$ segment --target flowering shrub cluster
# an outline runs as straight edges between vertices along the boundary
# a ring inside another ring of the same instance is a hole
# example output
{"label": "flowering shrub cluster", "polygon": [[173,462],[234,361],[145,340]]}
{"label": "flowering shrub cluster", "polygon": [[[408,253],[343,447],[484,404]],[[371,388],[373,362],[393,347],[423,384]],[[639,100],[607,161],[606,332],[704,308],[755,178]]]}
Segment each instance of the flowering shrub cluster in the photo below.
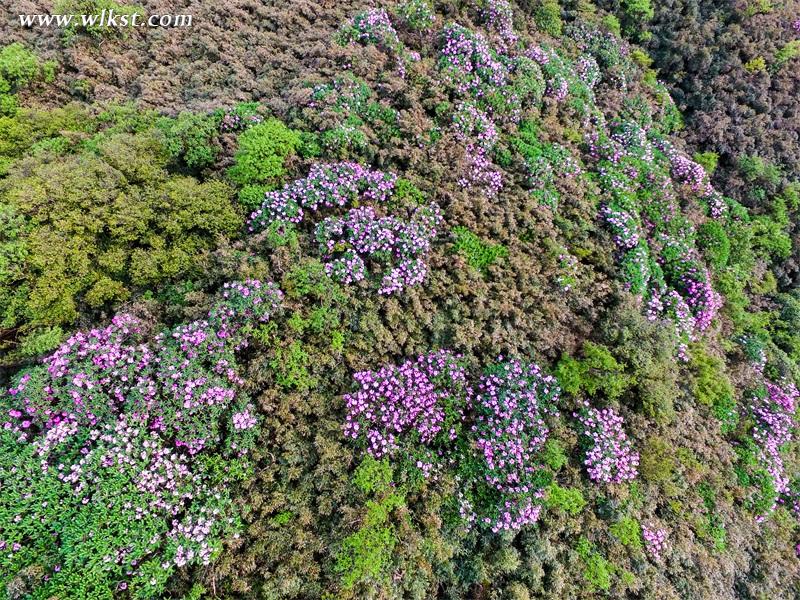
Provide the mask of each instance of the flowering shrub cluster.
{"label": "flowering shrub cluster", "polygon": [[459,95],[480,98],[486,96],[491,90],[504,87],[509,82],[510,74],[507,64],[491,47],[483,35],[469,30],[457,24],[450,24],[444,28],[440,36],[440,49],[439,67],[445,76],[449,78]]}
{"label": "flowering shrub cluster", "polygon": [[488,28],[496,32],[500,40],[501,48],[505,48],[514,44],[518,38],[513,28],[513,10],[508,0],[483,0],[481,10],[481,14],[484,21]]}
{"label": "flowering shrub cluster", "polygon": [[436,19],[432,6],[425,0],[406,0],[398,6],[397,10],[399,15],[408,25],[412,29],[419,31],[427,30],[432,26]]}
{"label": "flowering shrub cluster", "polygon": [[[708,183],[708,178],[701,166],[676,153],[667,145],[652,142],[645,129],[632,123],[614,124],[610,136],[601,132],[604,126],[601,121],[598,126],[601,131],[588,135],[589,153],[597,160],[601,186],[609,198],[601,208],[601,215],[613,233],[625,278],[632,292],[647,297],[647,315],[650,320],[664,319],[673,323],[678,337],[678,355],[685,360],[687,344],[708,328],[721,307],[722,298],[712,287],[710,274],[694,245],[694,227],[681,213],[672,181],[698,190],[704,199],[715,199],[716,194]],[[712,215],[720,211],[710,202]]]}
{"label": "flowering shrub cluster", "polygon": [[352,209],[343,218],[329,217],[316,226],[316,238],[319,243],[326,262],[326,271],[335,279],[346,284],[359,281],[367,277],[367,260],[384,264],[384,270],[389,270],[383,275],[378,294],[391,294],[422,282],[427,274],[425,259],[442,221],[441,213],[435,204],[416,208],[409,221],[393,216],[378,217],[372,207]]}
{"label": "flowering shrub cluster", "polygon": [[459,356],[442,349],[405,362],[398,366],[386,366],[376,371],[355,372],[354,378],[359,387],[359,391],[344,396],[347,412],[344,432],[346,436],[362,441],[371,455],[377,458],[394,454],[401,448],[416,459],[415,464],[425,472],[429,472],[435,462],[439,462],[448,455],[462,427],[465,411],[471,406],[473,391],[468,381],[466,369]]}
{"label": "flowering shrub cluster", "polygon": [[283,189],[267,193],[261,207],[250,215],[248,226],[249,232],[257,232],[265,229],[275,221],[298,223],[302,221],[306,211],[315,212],[321,208],[343,207],[356,200],[364,199],[382,203],[392,194],[396,181],[396,175],[371,170],[357,163],[342,162],[327,164],[316,164],[312,166],[307,177],[285,185]]}
{"label": "flowering shrub cluster", "polygon": [[256,114],[242,115],[235,111],[231,111],[224,114],[220,123],[220,130],[224,133],[241,131],[251,126],[262,122],[264,118]]}
{"label": "flowering shrub cluster", "polygon": [[[415,208],[409,220],[395,216],[379,216],[373,207],[367,206],[351,209],[342,217],[330,216],[317,224],[315,234],[326,263],[326,272],[337,281],[348,284],[363,280],[370,274],[369,262],[379,266],[382,273],[378,293],[392,294],[423,281],[429,271],[425,259],[443,219],[438,206],[432,203]],[[392,197],[397,179],[395,175],[370,170],[356,163],[343,162],[324,165],[314,165],[306,178],[288,184],[281,190],[267,193],[264,204],[250,216],[249,227],[251,232],[262,230],[276,222],[298,223],[305,217],[305,211],[315,212],[323,208],[345,207],[352,202],[363,200],[382,203]]]}
{"label": "flowering shrub cluster", "polygon": [[639,455],[633,448],[624,431],[622,417],[611,408],[597,409],[585,402],[583,408],[574,414],[582,428],[580,432],[587,447],[584,463],[591,480],[607,483],[618,483],[634,479],[638,474]]}
{"label": "flowering shrub cluster", "polygon": [[648,553],[655,560],[660,560],[662,553],[666,548],[667,533],[665,529],[652,527],[644,525],[642,527],[642,536],[644,540],[645,548]]}
{"label": "flowering shrub cluster", "polygon": [[516,360],[501,361],[500,363],[488,369],[477,386],[476,421],[472,428],[476,438],[476,446],[480,453],[483,474],[486,484],[498,493],[500,500],[495,503],[498,508],[496,514],[483,517],[483,523],[496,531],[503,529],[516,529],[537,520],[541,506],[532,502],[543,497],[543,491],[539,486],[539,472],[541,468],[537,461],[537,456],[543,448],[549,433],[546,417],[556,415],[555,405],[560,391],[554,377],[544,374],[537,365]]}
{"label": "flowering shrub cluster", "polygon": [[767,381],[764,390],[760,393],[755,393],[752,398],[750,409],[755,420],[752,436],[759,450],[759,458],[770,477],[777,495],[789,494],[789,479],[786,473],[781,455],[782,450],[793,438],[794,419],[798,406],[797,402],[800,393],[792,383],[783,386]]}
{"label": "flowering shrub cluster", "polygon": [[402,46],[396,31],[386,11],[381,9],[369,9],[356,15],[341,28],[339,32],[340,43],[357,42],[363,44],[373,44],[388,50],[396,50]]}
{"label": "flowering shrub cluster", "polygon": [[548,417],[555,416],[559,390],[554,378],[544,374],[537,365],[512,359],[501,361],[487,369],[474,387],[460,358],[446,351],[439,351],[408,361],[398,367],[388,366],[377,371],[354,374],[360,390],[344,397],[347,407],[345,435],[366,445],[367,451],[374,456],[397,455],[400,449],[424,477],[430,477],[438,467],[457,468],[460,483],[459,510],[468,527],[477,524],[493,531],[514,530],[537,521],[541,512],[544,482],[538,457],[549,435]]}
{"label": "flowering shrub cluster", "polygon": [[[381,8],[373,8],[358,14],[340,28],[338,35],[338,42],[343,45],[348,43],[373,44],[394,56],[397,64],[398,74],[402,79],[406,77],[406,64],[410,61],[416,61],[420,58],[418,53],[407,51],[404,44],[400,40],[387,12]],[[424,20],[423,16],[419,15],[420,19]]]}
{"label": "flowering shrub cluster", "polygon": [[244,472],[257,421],[254,410],[240,391],[235,352],[245,346],[249,322],[267,321],[279,309],[282,293],[272,284],[250,281],[228,284],[206,319],[181,326],[149,339],[143,322],[129,315],[117,315],[108,327],[75,334],[39,366],[21,375],[0,403],[4,417],[0,438],[4,484],[0,496],[0,518],[4,524],[0,546],[3,581],[34,564],[44,569],[35,592],[39,598],[68,593],[88,597],[128,589],[139,598],[158,597],[174,567],[209,563],[224,538],[235,532],[236,515],[225,488]]}

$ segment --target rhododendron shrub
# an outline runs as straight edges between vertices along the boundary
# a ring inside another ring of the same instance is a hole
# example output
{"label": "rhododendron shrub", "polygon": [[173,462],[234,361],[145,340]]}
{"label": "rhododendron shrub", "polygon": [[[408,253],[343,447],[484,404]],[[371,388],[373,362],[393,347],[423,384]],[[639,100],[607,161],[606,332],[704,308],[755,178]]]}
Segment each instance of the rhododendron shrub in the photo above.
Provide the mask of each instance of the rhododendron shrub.
{"label": "rhododendron shrub", "polygon": [[359,387],[355,393],[344,395],[347,412],[344,434],[361,444],[377,459],[388,455],[428,479],[446,469],[459,481],[458,511],[468,530],[476,526],[494,531],[519,529],[537,521],[541,513],[545,487],[549,482],[549,472],[542,466],[539,456],[549,435],[549,419],[557,415],[555,407],[560,391],[555,379],[543,373],[537,365],[514,359],[504,360],[487,369],[475,385],[458,357],[444,350],[407,361],[399,366],[388,366],[379,370],[356,373],[354,377]]}
{"label": "rhododendron shrub", "polygon": [[0,435],[3,486],[0,492],[0,559],[3,586],[24,572],[38,573],[30,583],[33,596],[109,597],[113,592],[126,590],[136,598],[159,597],[174,567],[209,564],[225,538],[236,532],[237,515],[226,489],[247,470],[247,452],[253,443],[257,421],[254,408],[241,392],[235,352],[246,345],[250,324],[267,321],[279,309],[282,294],[274,285],[252,280],[227,284],[206,319],[178,327],[151,338],[144,323],[130,315],[117,315],[107,327],[75,334],[40,365],[21,375],[0,402],[3,417]]}
{"label": "rhododendron shrub", "polygon": [[383,202],[391,196],[397,179],[395,175],[369,169],[357,163],[343,162],[328,164],[313,164],[307,177],[293,182],[276,191],[267,193],[261,207],[250,215],[248,226],[250,232],[260,232],[276,221],[298,223],[302,221],[307,211],[313,213],[323,208],[343,207],[357,200],[369,200],[375,202]]}
{"label": "rhododendron shrub", "polygon": [[426,475],[430,473],[434,466],[453,457],[454,442],[462,430],[465,411],[471,406],[473,391],[468,379],[466,369],[459,356],[444,349],[405,362],[397,366],[386,366],[376,371],[364,371],[353,374],[359,388],[355,393],[344,395],[347,411],[344,433],[347,437],[358,440],[373,457],[397,456],[399,460],[408,459]]}
{"label": "rhododendron shrub", "polygon": [[379,294],[391,294],[422,282],[427,274],[427,265],[424,260],[442,222],[441,213],[435,204],[416,208],[409,221],[393,216],[379,217],[371,206],[350,210],[344,218],[330,217],[317,225],[316,236],[326,262],[326,272],[336,280],[348,284],[365,279],[368,274],[367,262],[379,264],[383,273],[380,281]]}
{"label": "rhododendron shrub", "polygon": [[[645,129],[633,123],[613,123],[608,134],[602,119],[597,119],[595,131],[587,136],[591,156],[596,159],[600,183],[606,198],[601,208],[601,216],[613,234],[624,279],[632,292],[645,298],[648,318],[652,320],[662,319],[673,323],[678,339],[678,356],[687,359],[687,345],[708,329],[722,305],[722,298],[712,287],[710,274],[694,244],[694,226],[681,214],[681,188],[685,186],[716,202],[716,196],[701,166],[687,159],[678,161],[676,151],[657,140],[653,141]],[[721,210],[711,207],[712,216]]]}
{"label": "rhododendron shrub", "polygon": [[560,391],[555,378],[544,374],[537,365],[513,359],[501,362],[488,369],[481,378],[477,387],[475,407],[476,419],[472,429],[478,454],[478,471],[482,473],[483,483],[491,490],[481,501],[475,500],[474,504],[486,503],[487,497],[491,501],[483,509],[479,522],[495,531],[513,529],[535,522],[540,514],[543,495],[543,470],[539,457],[550,431],[547,419],[557,415],[555,407]]}
{"label": "rhododendron shrub", "polygon": [[739,468],[743,470],[749,480],[758,487],[752,498],[751,506],[758,514],[759,521],[776,508],[778,504],[786,503],[791,506],[797,503],[797,492],[791,488],[789,474],[784,463],[783,454],[794,438],[794,420],[797,412],[800,393],[793,383],[777,383],[766,380],[764,384],[751,393],[749,410],[754,422],[750,439],[739,449],[740,457],[750,455]]}
{"label": "rhododendron shrub", "polygon": [[[327,274],[340,283],[351,284],[367,279],[371,274],[376,274],[379,294],[387,295],[397,293],[424,280],[428,272],[426,259],[443,220],[439,207],[434,203],[416,207],[407,219],[394,215],[379,216],[378,210],[369,205],[351,209],[342,217],[331,216],[319,222],[315,229],[315,235],[325,262]],[[287,185],[281,190],[267,193],[261,208],[252,214],[249,223],[250,232],[260,231],[277,222],[299,223],[307,213],[342,207],[358,202],[384,204],[394,195],[397,176],[368,169],[356,163],[315,164],[307,177]]]}
{"label": "rhododendron shrub", "polygon": [[623,418],[612,408],[597,409],[585,402],[581,410],[573,414],[579,423],[579,431],[586,449],[584,464],[591,479],[597,482],[611,484],[624,482],[636,478],[638,473],[639,455],[634,449],[624,430]]}

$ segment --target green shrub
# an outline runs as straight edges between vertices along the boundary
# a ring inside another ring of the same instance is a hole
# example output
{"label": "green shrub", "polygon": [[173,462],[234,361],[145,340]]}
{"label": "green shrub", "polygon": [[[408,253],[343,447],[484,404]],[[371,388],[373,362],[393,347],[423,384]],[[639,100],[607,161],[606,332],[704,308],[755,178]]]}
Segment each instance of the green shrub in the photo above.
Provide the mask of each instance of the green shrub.
{"label": "green shrub", "polygon": [[4,326],[26,335],[35,329],[71,325],[80,313],[114,305],[129,298],[134,290],[203,275],[205,256],[216,245],[218,238],[238,234],[242,223],[231,205],[232,190],[219,180],[201,183],[190,177],[169,175],[165,169],[169,157],[155,131],[138,134],[122,133],[97,137],[89,147],[56,159],[47,149],[16,162],[0,185],[0,192],[13,210],[17,234],[10,247],[4,244],[0,265],[0,308]]}
{"label": "green shrub", "polygon": [[703,167],[706,172],[710,175],[714,173],[718,165],[719,156],[716,152],[708,151],[709,152],[695,153],[693,156],[694,160]]}
{"label": "green shrub", "polygon": [[280,120],[271,118],[242,132],[238,139],[239,146],[234,158],[234,166],[229,169],[228,174],[232,181],[240,186],[248,185],[265,184],[273,186],[277,185],[285,174],[285,160],[296,152],[301,143],[300,134],[286,127]]}
{"label": "green shrub", "polygon": [[315,385],[315,379],[309,374],[308,369],[310,359],[301,342],[296,340],[286,348],[279,347],[275,348],[275,357],[270,364],[275,371],[277,384],[286,389],[308,390]]}
{"label": "green shrub", "polygon": [[547,508],[563,511],[571,516],[577,516],[583,509],[587,503],[579,489],[575,488],[563,488],[556,484],[552,484],[548,489],[545,504]]}
{"label": "green shrub", "polygon": [[546,442],[541,455],[542,461],[550,467],[554,471],[559,471],[562,467],[568,463],[568,458],[562,445],[559,441],[551,437]]}
{"label": "green shrub", "polygon": [[775,61],[772,67],[772,71],[777,71],[784,67],[789,62],[800,55],[800,40],[791,40],[784,45],[775,55]]}
{"label": "green shrub", "polygon": [[625,517],[610,526],[610,532],[625,546],[635,549],[641,549],[643,545],[641,527],[638,521],[629,517]]}
{"label": "green shrub", "polygon": [[176,119],[166,118],[161,119],[158,124],[165,137],[165,146],[173,160],[180,161],[191,169],[202,169],[213,164],[218,154],[218,147],[215,142],[218,131],[218,125],[216,119],[210,116],[186,112],[182,112]]}
{"label": "green shrub", "polygon": [[624,23],[627,33],[642,38],[644,27],[654,18],[654,8],[649,0],[622,0],[622,8],[624,12]]}
{"label": "green shrub", "polygon": [[545,32],[554,37],[558,37],[562,36],[563,24],[561,17],[561,8],[557,0],[541,0],[539,7],[534,11],[534,20],[537,26],[541,31]]}
{"label": "green shrub", "polygon": [[780,181],[782,175],[779,167],[760,157],[755,155],[743,155],[738,158],[738,167],[745,179],[749,182],[762,182],[772,186],[777,186]]}
{"label": "green shrub", "polygon": [[766,63],[765,59],[761,56],[757,56],[744,64],[744,67],[748,72],[753,73],[762,72],[766,70]]}
{"label": "green shrub", "polygon": [[581,537],[577,545],[576,551],[583,560],[585,567],[583,574],[586,581],[595,589],[604,591],[608,591],[611,586],[611,578],[614,571],[614,565],[598,552],[594,546],[585,537]]}
{"label": "green shrub", "polygon": [[709,265],[717,272],[727,265],[730,254],[731,247],[730,240],[722,225],[715,221],[707,221],[698,227],[697,232],[697,243]]}
{"label": "green shrub", "polygon": [[335,571],[341,574],[343,587],[348,590],[359,583],[387,583],[394,550],[398,543],[397,530],[390,520],[392,513],[405,505],[405,496],[402,491],[391,486],[392,472],[386,461],[378,461],[368,456],[357,470],[353,482],[360,490],[374,498],[367,501],[365,507],[365,513],[358,529],[344,539],[340,547],[336,552]]}
{"label": "green shrub", "polygon": [[609,400],[614,400],[620,397],[634,382],[630,376],[624,373],[624,366],[617,361],[606,347],[586,340],[583,347],[583,358],[579,360],[565,355],[558,363],[556,367],[556,375],[563,390],[573,395],[577,395],[582,391],[594,397],[601,393]]}
{"label": "green shrub", "polygon": [[483,241],[476,235],[465,227],[458,226],[453,228],[453,232],[455,237],[455,248],[456,252],[463,253],[466,257],[468,264],[482,273],[486,274],[490,265],[494,263],[497,259],[508,255],[507,249],[503,246],[499,244],[491,244]]}
{"label": "green shrub", "polygon": [[738,411],[737,413],[733,386],[725,372],[725,364],[721,359],[709,354],[699,346],[694,346],[691,351],[691,367],[693,372],[692,391],[699,403],[712,408],[715,415],[720,419],[723,432],[734,430],[738,421]]}
{"label": "green shrub", "polygon": [[17,42],[4,46],[0,52],[0,93],[12,93],[30,83],[42,73],[42,66],[36,54],[26,48],[21,44]]}
{"label": "green shrub", "polygon": [[272,189],[273,186],[267,185],[246,185],[240,189],[238,195],[238,200],[248,215],[260,208],[265,199],[265,194]]}

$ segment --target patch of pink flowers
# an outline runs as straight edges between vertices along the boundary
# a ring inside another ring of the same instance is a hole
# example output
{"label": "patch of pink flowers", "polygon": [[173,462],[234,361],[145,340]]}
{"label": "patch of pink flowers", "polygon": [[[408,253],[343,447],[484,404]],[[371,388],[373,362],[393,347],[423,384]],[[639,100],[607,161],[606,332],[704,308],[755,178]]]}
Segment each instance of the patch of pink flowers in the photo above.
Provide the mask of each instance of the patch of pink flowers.
{"label": "patch of pink flowers", "polygon": [[347,411],[344,433],[349,438],[362,441],[370,454],[377,458],[394,454],[401,448],[425,461],[442,456],[451,446],[461,428],[465,409],[470,406],[473,393],[467,378],[467,373],[458,356],[442,349],[405,362],[397,366],[386,366],[376,371],[355,372],[354,378],[360,388],[355,392],[344,396]]}
{"label": "patch of pink flowers", "polygon": [[591,479],[603,483],[614,484],[635,479],[638,473],[639,455],[633,448],[624,430],[623,418],[611,408],[597,409],[590,406],[588,402],[584,402],[584,407],[578,412],[574,413],[581,427],[580,432],[587,446],[584,464]]}
{"label": "patch of pink flowers", "polygon": [[750,408],[756,422],[753,432],[753,438],[759,450],[760,458],[772,480],[776,491],[780,495],[790,493],[789,482],[780,451],[793,440],[794,417],[798,407],[797,401],[800,394],[792,383],[781,385],[766,381],[764,394],[754,394]]}
{"label": "patch of pink flowers", "polygon": [[665,549],[666,549],[667,532],[664,528],[650,527],[644,524],[642,527],[642,534],[646,550],[654,560],[660,560]]}
{"label": "patch of pink flowers", "polygon": [[425,259],[443,219],[437,205],[431,204],[416,208],[409,221],[393,216],[378,216],[372,207],[364,207],[350,210],[343,218],[329,217],[316,226],[316,237],[324,256],[326,272],[337,281],[348,284],[365,279],[368,274],[367,261],[380,265],[384,273],[378,292],[386,296],[423,282],[428,270]]}
{"label": "patch of pink flowers", "polygon": [[280,190],[267,193],[261,207],[250,215],[247,226],[250,232],[262,231],[275,221],[298,223],[302,221],[306,211],[315,212],[323,208],[343,207],[354,201],[361,199],[377,202],[383,202],[391,196],[397,179],[395,175],[369,169],[357,163],[347,162],[326,164],[316,164],[312,166],[307,177],[288,184]]}

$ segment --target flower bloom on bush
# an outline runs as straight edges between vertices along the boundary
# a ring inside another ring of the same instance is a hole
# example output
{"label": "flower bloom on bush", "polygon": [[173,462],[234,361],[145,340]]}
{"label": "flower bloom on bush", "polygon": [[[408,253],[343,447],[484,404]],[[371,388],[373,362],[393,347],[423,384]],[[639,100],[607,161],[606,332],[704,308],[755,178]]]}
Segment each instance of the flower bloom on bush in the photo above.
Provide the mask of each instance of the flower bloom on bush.
{"label": "flower bloom on bush", "polygon": [[442,217],[437,205],[417,207],[409,221],[392,216],[378,217],[372,207],[352,209],[343,218],[329,217],[316,226],[316,236],[326,261],[326,272],[336,280],[346,284],[359,281],[367,277],[367,260],[382,264],[387,271],[384,275],[378,293],[388,295],[422,282],[427,274],[427,265],[424,260],[442,222]]}
{"label": "flower bloom on bush", "polygon": [[642,529],[642,534],[644,541],[646,550],[654,560],[660,560],[662,553],[666,548],[667,533],[665,529],[652,527],[643,524]]}
{"label": "flower bloom on bush", "polygon": [[525,494],[533,491],[532,479],[538,469],[536,457],[546,442],[549,432],[545,419],[556,414],[555,406],[560,391],[554,377],[543,374],[538,366],[531,363],[525,364],[517,360],[507,360],[489,369],[478,384],[475,408],[478,415],[473,429],[477,437],[477,447],[481,451],[485,469],[485,480],[499,492]]}
{"label": "flower bloom on bush", "polygon": [[443,349],[405,362],[398,366],[386,366],[376,371],[361,371],[353,376],[360,389],[344,396],[347,412],[344,432],[346,436],[363,442],[371,455],[377,458],[394,454],[401,448],[422,462],[430,462],[439,458],[451,448],[460,431],[465,410],[471,404],[472,390],[467,379],[467,373],[458,356]]}
{"label": "flower bloom on bush", "polygon": [[800,394],[793,384],[779,385],[772,382],[766,382],[764,392],[753,395],[750,408],[755,421],[753,439],[759,449],[760,458],[772,481],[777,495],[790,494],[789,482],[780,452],[793,439],[794,417],[798,407],[797,401]]}
{"label": "flower bloom on bush", "polygon": [[496,532],[500,530],[514,530],[537,521],[541,511],[542,490],[537,483],[537,475],[541,468],[538,457],[550,433],[546,418],[557,414],[555,407],[560,391],[554,377],[544,374],[537,365],[516,360],[504,360],[500,357],[498,364],[488,369],[478,383],[475,403],[476,421],[472,428],[476,447],[480,454],[480,462],[485,484],[495,491],[496,505],[484,507],[482,524]]}
{"label": "flower bloom on bush", "polygon": [[472,102],[464,102],[459,105],[453,117],[454,126],[456,135],[461,142],[473,142],[478,146],[486,150],[491,149],[497,141],[499,136],[496,126],[489,116],[478,108]]}
{"label": "flower bloom on bush", "polygon": [[518,38],[513,28],[513,10],[508,0],[483,0],[483,6],[480,12],[482,17],[488,28],[494,30],[498,34],[503,48],[513,45]]}
{"label": "flower bloom on bush", "polygon": [[316,164],[312,166],[307,177],[286,185],[281,190],[267,193],[261,207],[250,215],[248,226],[250,232],[262,231],[275,221],[298,223],[303,220],[305,211],[315,212],[321,208],[343,207],[358,199],[382,202],[389,198],[393,192],[396,181],[395,175],[369,169],[357,163],[342,162],[329,164]]}
{"label": "flower bloom on bush", "polygon": [[228,112],[223,117],[220,123],[220,130],[225,133],[240,131],[246,129],[251,126],[259,123],[263,121],[263,117],[256,115],[243,116],[233,112]]}
{"label": "flower bloom on bush", "polygon": [[350,21],[342,27],[339,33],[340,39],[343,43],[356,42],[364,44],[374,44],[388,50],[396,50],[402,45],[387,13],[383,8],[378,9],[369,9],[357,15]]}
{"label": "flower bloom on bush", "polygon": [[485,96],[488,90],[505,86],[509,78],[509,69],[491,48],[485,38],[479,33],[473,32],[457,24],[450,24],[441,32],[441,46],[439,64],[440,68],[449,78],[459,94],[479,98]]}
{"label": "flower bloom on bush", "polygon": [[611,408],[597,409],[590,406],[588,402],[584,402],[584,408],[579,412],[574,414],[581,427],[580,432],[587,444],[587,449],[584,463],[592,480],[604,483],[618,483],[634,479],[638,473],[639,455],[634,450],[624,431],[622,417]]}
{"label": "flower bloom on bush", "polygon": [[37,592],[46,597],[75,593],[87,597],[122,584],[146,597],[158,596],[175,566],[208,564],[236,523],[234,509],[226,491],[231,472],[243,471],[258,419],[241,393],[235,352],[246,344],[246,324],[268,320],[280,307],[283,294],[274,285],[252,280],[227,284],[206,318],[149,338],[144,323],[129,315],[117,315],[108,327],[74,334],[39,366],[20,376],[0,403],[4,417],[0,434],[5,450],[0,456],[5,485],[0,491],[0,513],[18,516],[2,533],[20,552],[11,556],[0,551],[0,563],[11,576],[34,564],[50,571]]}

